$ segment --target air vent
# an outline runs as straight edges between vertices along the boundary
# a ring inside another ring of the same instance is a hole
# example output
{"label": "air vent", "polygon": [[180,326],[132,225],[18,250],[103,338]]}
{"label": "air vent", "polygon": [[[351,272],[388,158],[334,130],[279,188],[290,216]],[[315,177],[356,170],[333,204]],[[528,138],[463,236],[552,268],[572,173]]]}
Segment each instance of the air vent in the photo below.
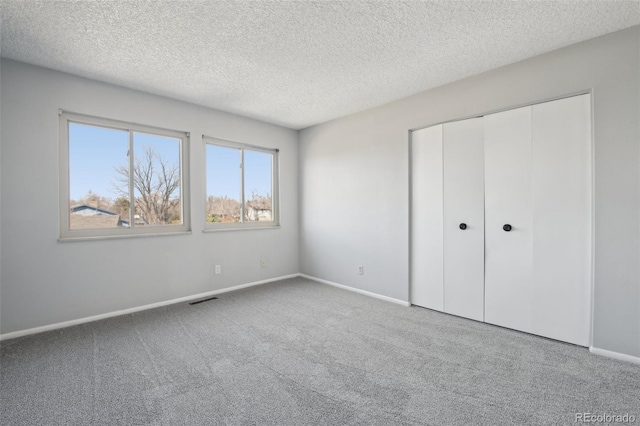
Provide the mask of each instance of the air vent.
{"label": "air vent", "polygon": [[209,301],[219,299],[216,297],[211,297],[209,298],[203,299],[191,302],[189,302],[189,305],[194,305]]}

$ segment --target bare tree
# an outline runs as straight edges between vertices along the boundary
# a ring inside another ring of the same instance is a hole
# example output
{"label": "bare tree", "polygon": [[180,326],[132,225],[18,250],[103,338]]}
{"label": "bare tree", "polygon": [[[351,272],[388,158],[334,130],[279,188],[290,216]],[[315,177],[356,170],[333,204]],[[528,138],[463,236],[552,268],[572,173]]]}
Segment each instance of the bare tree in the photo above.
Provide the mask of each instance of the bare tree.
{"label": "bare tree", "polygon": [[211,222],[238,222],[240,219],[240,204],[238,201],[227,196],[216,196],[210,195],[207,199],[207,220]]}
{"label": "bare tree", "polygon": [[[177,164],[171,164],[165,159],[154,151],[153,147],[145,146],[142,156],[136,158],[133,173],[133,184],[136,192],[135,201],[135,211],[145,223],[150,225],[169,224],[172,220],[179,219],[179,211],[180,203],[179,198],[174,196],[180,187],[180,171]],[[114,185],[119,195],[129,197],[129,165],[118,165],[115,169],[118,175],[118,183]]]}
{"label": "bare tree", "polygon": [[110,199],[95,193],[91,190],[89,190],[84,196],[77,200],[70,199],[70,205],[72,206],[75,204],[85,204],[96,208],[109,209],[112,203]]}
{"label": "bare tree", "polygon": [[113,210],[117,212],[121,217],[123,219],[128,221],[129,215],[130,202],[128,197],[120,196],[113,202]]}

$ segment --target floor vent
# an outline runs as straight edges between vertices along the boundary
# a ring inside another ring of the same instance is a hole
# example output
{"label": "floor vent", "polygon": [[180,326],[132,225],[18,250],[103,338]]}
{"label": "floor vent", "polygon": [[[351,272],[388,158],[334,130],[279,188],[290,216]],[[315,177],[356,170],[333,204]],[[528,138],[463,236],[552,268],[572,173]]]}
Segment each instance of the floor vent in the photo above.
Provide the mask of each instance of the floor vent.
{"label": "floor vent", "polygon": [[191,302],[189,302],[189,305],[194,305],[205,302],[218,299],[218,297],[211,297],[209,298],[208,298]]}

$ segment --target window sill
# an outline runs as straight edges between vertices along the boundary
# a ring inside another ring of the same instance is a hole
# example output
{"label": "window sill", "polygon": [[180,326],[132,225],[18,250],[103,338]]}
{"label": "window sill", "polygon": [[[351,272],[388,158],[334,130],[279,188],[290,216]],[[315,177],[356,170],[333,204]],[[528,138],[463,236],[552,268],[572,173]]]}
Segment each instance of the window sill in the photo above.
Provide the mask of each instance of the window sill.
{"label": "window sill", "polygon": [[177,231],[175,232],[170,232],[148,233],[141,234],[121,235],[110,235],[96,236],[74,237],[60,237],[58,240],[59,243],[86,241],[106,240],[117,239],[143,238],[150,237],[174,236],[177,235],[188,235],[192,234],[192,231]]}
{"label": "window sill", "polygon": [[229,227],[211,228],[207,228],[203,229],[202,233],[214,233],[218,232],[237,231],[265,230],[268,229],[280,229],[281,225],[267,225],[263,226],[245,226]]}

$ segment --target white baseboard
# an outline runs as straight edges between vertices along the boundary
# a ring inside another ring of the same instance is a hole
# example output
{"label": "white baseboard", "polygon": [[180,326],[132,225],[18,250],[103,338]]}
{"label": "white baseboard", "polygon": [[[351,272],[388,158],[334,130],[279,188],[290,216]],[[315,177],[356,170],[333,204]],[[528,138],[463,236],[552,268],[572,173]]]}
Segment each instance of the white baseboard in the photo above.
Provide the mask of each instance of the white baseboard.
{"label": "white baseboard", "polygon": [[0,341],[67,327],[109,318],[133,313],[192,300],[229,292],[249,287],[286,279],[300,277],[298,273],[274,278],[253,282],[235,286],[169,300],[102,314],[38,327],[1,334],[0,335]]}
{"label": "white baseboard", "polygon": [[635,364],[640,364],[640,357],[624,354],[603,349],[597,348],[591,346],[589,349],[592,354],[598,355],[618,360],[629,362]]}
{"label": "white baseboard", "polygon": [[411,306],[409,302],[404,301],[386,296],[371,292],[363,290],[340,284],[326,280],[304,274],[299,274],[299,276],[304,278],[335,287],[353,292],[375,298],[385,301],[401,305],[407,307]]}

